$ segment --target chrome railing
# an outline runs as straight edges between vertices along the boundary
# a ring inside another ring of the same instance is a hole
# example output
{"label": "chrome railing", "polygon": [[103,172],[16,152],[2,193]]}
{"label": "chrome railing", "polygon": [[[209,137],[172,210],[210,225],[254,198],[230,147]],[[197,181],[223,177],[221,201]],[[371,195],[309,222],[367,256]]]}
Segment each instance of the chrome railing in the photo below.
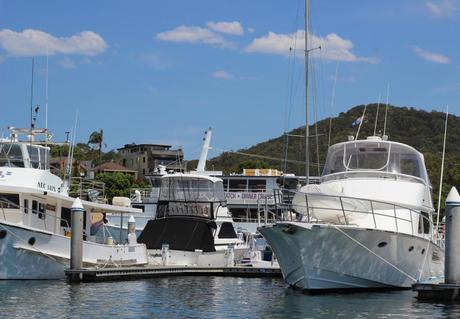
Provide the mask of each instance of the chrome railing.
{"label": "chrome railing", "polygon": [[[423,213],[414,209],[397,204],[370,199],[317,193],[306,193],[295,191],[284,190],[282,194],[286,197],[286,192],[290,192],[294,195],[305,197],[300,204],[287,203],[279,202],[279,209],[283,212],[284,220],[302,222],[326,223],[342,225],[357,225],[356,220],[360,220],[353,214],[361,214],[371,216],[370,223],[365,228],[383,229],[388,230],[390,219],[393,224],[390,228],[396,232],[403,233],[410,223],[410,235],[426,238],[441,245],[442,238],[438,234],[432,221],[429,217],[428,213]],[[336,212],[337,221],[326,220],[321,220],[321,212]]]}
{"label": "chrome railing", "polygon": [[106,183],[94,180],[90,180],[80,177],[72,177],[70,186],[69,191],[69,196],[74,197],[79,197],[83,199],[86,199],[90,201],[102,203],[106,203],[105,194],[105,184]]}

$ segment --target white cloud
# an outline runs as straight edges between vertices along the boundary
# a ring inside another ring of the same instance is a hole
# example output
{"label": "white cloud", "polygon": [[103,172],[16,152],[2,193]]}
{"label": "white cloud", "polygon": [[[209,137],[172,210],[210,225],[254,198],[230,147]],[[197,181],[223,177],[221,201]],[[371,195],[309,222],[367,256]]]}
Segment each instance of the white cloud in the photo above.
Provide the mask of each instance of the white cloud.
{"label": "white cloud", "polygon": [[234,75],[231,74],[227,72],[222,70],[217,70],[219,71],[216,71],[211,74],[213,78],[228,80],[234,79]]}
{"label": "white cloud", "polygon": [[172,64],[169,60],[169,59],[165,57],[159,53],[153,52],[154,53],[149,53],[145,54],[140,57],[141,61],[146,65],[156,70],[162,70],[170,68]]}
{"label": "white cloud", "polygon": [[446,17],[451,16],[458,10],[457,5],[454,0],[440,0],[436,1],[432,1],[426,2],[426,6],[429,12],[433,15],[439,17]]}
{"label": "white cloud", "polygon": [[2,29],[0,32],[0,45],[10,56],[35,56],[39,55],[72,54],[76,54],[92,56],[102,53],[107,49],[108,45],[102,37],[96,33],[91,31],[84,31],[69,37],[56,37],[40,30],[26,29],[21,32],[16,32],[9,29]]}
{"label": "white cloud", "polygon": [[178,42],[201,43],[214,45],[225,48],[234,47],[234,44],[213,31],[206,28],[194,26],[188,26],[182,25],[174,29],[156,34],[156,38],[163,41]]}
{"label": "white cloud", "polygon": [[73,60],[68,57],[66,57],[58,61],[58,64],[64,68],[69,69],[76,69],[76,65]]}
{"label": "white cloud", "polygon": [[416,46],[413,46],[412,49],[418,56],[425,60],[436,63],[443,64],[449,64],[451,61],[451,59],[443,54],[430,52]]}
{"label": "white cloud", "polygon": [[237,21],[232,21],[234,22],[208,22],[207,25],[209,29],[219,32],[229,34],[236,35],[240,35],[244,34],[244,30],[241,24]]}
{"label": "white cloud", "polygon": [[255,31],[255,29],[250,27],[248,27],[247,30],[249,33],[254,33]]}
{"label": "white cloud", "polygon": [[[357,57],[352,51],[354,45],[350,40],[344,39],[332,32],[325,37],[321,37],[311,34],[309,37],[310,42],[309,47],[311,49],[321,46],[321,50],[315,50],[311,52],[311,57],[320,57],[327,60],[355,62],[379,63],[380,59],[373,57]],[[297,43],[296,54],[303,56],[305,47],[304,43],[305,35],[305,31],[299,29],[297,32],[289,34],[279,34],[271,32],[264,36],[253,40],[244,50],[251,53],[263,53],[270,54],[289,55],[290,51],[294,44],[295,38]]]}

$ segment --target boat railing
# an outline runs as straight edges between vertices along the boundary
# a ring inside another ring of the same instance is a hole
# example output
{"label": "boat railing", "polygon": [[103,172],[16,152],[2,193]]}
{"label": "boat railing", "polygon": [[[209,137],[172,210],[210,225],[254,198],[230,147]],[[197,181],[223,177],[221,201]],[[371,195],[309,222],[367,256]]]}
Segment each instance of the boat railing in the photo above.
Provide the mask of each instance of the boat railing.
{"label": "boat railing", "polygon": [[352,177],[366,177],[373,178],[377,177],[382,178],[398,180],[404,180],[422,183],[422,184],[426,184],[425,180],[421,178],[416,176],[393,172],[372,170],[346,170],[348,171],[337,172],[322,176],[321,178],[321,182],[331,180],[344,179]]}
{"label": "boat railing", "polygon": [[[68,220],[62,218],[53,214],[46,213],[46,207],[44,211],[40,211],[40,210],[27,207],[20,205],[5,199],[0,199],[0,208],[2,212],[3,221],[10,222],[6,216],[11,213],[20,214],[22,215],[30,213],[35,214],[43,221],[44,230],[49,231],[46,221],[48,217],[52,218],[60,223],[60,227],[64,227],[65,229],[70,230],[70,226]],[[13,210],[12,212],[8,212],[8,214],[4,210],[9,209]],[[55,223],[52,224],[55,225]],[[53,230],[54,232],[54,227]]]}
{"label": "boat railing", "polygon": [[99,181],[86,179],[81,177],[72,177],[69,192],[70,197],[78,197],[82,199],[85,199],[89,201],[102,203],[106,203],[105,192],[105,183]]}
{"label": "boat railing", "polygon": [[130,189],[130,197],[132,201],[132,203],[156,203],[158,200],[160,192],[160,188],[158,187],[151,187],[149,188],[136,188]]}
{"label": "boat railing", "polygon": [[[443,239],[439,235],[427,213],[423,213],[412,208],[392,203],[362,198],[324,194],[320,193],[308,193],[292,191],[296,196],[301,195],[305,200],[296,200],[296,203],[283,204],[281,201],[282,219],[300,222],[317,223],[325,223],[343,225],[359,225],[367,228],[393,231],[426,238],[442,246]],[[321,219],[321,215],[331,212],[334,218],[330,217]],[[284,194],[290,191],[284,190]],[[363,219],[367,216],[367,220]]]}

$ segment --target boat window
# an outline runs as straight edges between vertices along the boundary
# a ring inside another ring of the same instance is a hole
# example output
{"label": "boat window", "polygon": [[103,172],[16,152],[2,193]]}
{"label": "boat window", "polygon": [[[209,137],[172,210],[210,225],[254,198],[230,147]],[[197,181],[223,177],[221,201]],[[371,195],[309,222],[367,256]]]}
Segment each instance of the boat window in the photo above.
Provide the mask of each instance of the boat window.
{"label": "boat window", "polygon": [[30,160],[30,164],[32,168],[40,168],[40,163],[39,150],[36,146],[28,145],[27,147],[29,155]]}
{"label": "boat window", "polygon": [[262,179],[249,179],[248,182],[248,187],[250,192],[264,192],[266,189],[266,180]]}
{"label": "boat window", "polygon": [[214,194],[217,201],[224,201],[226,200],[224,188],[223,183],[224,182],[218,181],[214,183]]}
{"label": "boat window", "polygon": [[346,144],[345,148],[344,165],[347,169],[352,170],[382,170],[386,165],[388,161],[389,149],[387,148],[388,146],[383,143],[353,143],[351,144]]}
{"label": "boat window", "polygon": [[69,227],[70,229],[71,223],[71,212],[70,208],[65,207],[61,207],[61,219],[60,223],[61,227]]}
{"label": "boat window", "polygon": [[162,181],[159,200],[180,201],[202,201],[206,202],[213,201],[220,201],[225,200],[222,183],[216,187],[211,180],[196,178],[184,178],[176,177],[174,178],[163,178]]}
{"label": "boat window", "polygon": [[45,204],[41,203],[39,203],[38,208],[38,217],[41,219],[45,219],[46,215]]}
{"label": "boat window", "polygon": [[247,180],[245,179],[242,180],[238,179],[230,179],[229,182],[229,191],[232,192],[245,192],[247,189]]}
{"label": "boat window", "polygon": [[222,223],[218,236],[218,238],[222,238],[220,239],[227,238],[237,238],[237,235],[231,222],[225,222],[223,223]]}
{"label": "boat window", "polygon": [[38,210],[38,202],[34,200],[32,202],[32,212],[33,214],[37,214]]}
{"label": "boat window", "polygon": [[41,169],[49,169],[49,150],[45,148],[41,148],[39,149],[40,157]]}
{"label": "boat window", "polygon": [[21,148],[19,144],[4,143],[0,143],[0,166],[13,167],[24,167],[24,163],[23,156]]}
{"label": "boat window", "polygon": [[213,203],[182,202],[174,201],[176,202],[166,201],[158,201],[157,209],[156,218],[163,218],[169,216],[194,216],[208,218],[213,219]]}
{"label": "boat window", "polygon": [[419,216],[418,233],[423,234],[429,234],[430,232],[430,223],[428,214],[425,212],[421,212],[421,213]]}
{"label": "boat window", "polygon": [[398,145],[394,145],[392,148],[389,166],[389,171],[393,173],[398,173],[418,177],[427,180],[427,176],[424,165],[424,161],[422,155],[412,149]]}
{"label": "boat window", "polygon": [[23,209],[25,214],[28,214],[29,210],[29,201],[28,199],[24,199],[24,203],[23,207],[24,205]]}
{"label": "boat window", "polygon": [[20,207],[19,206],[19,196],[18,194],[14,194],[2,193],[0,195],[0,208],[8,208],[12,209]]}

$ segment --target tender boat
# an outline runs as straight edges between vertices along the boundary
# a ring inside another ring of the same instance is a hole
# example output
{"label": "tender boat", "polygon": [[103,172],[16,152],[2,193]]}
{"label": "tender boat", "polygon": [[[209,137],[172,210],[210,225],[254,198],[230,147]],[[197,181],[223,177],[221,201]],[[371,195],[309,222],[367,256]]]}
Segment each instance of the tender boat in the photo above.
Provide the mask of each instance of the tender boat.
{"label": "tender boat", "polygon": [[292,205],[293,220],[277,222],[274,226],[266,226],[259,229],[275,252],[285,280],[289,285],[306,290],[372,288],[409,288],[416,281],[443,275],[444,255],[431,217],[434,212],[431,194],[431,188],[422,153],[407,145],[372,136],[364,140],[353,140],[333,145],[329,148],[324,169],[318,185],[306,185],[295,193]]}
{"label": "tender boat", "polygon": [[[68,184],[49,171],[49,147],[45,146],[49,143],[50,134],[47,129],[24,129],[10,128],[10,138],[0,140],[0,279],[57,279],[64,278],[64,270],[69,267],[70,254],[71,206],[75,199],[68,195]],[[96,242],[95,237],[91,233],[91,218],[94,213],[120,212],[131,213],[141,212],[140,210],[127,207],[122,207],[86,201],[81,201],[85,209],[84,223],[83,264],[98,267],[128,265],[132,266],[147,264],[147,252],[144,244],[119,245],[108,245]],[[41,136],[46,137],[41,141],[36,140]],[[25,140],[20,140],[22,135],[26,135]]]}

